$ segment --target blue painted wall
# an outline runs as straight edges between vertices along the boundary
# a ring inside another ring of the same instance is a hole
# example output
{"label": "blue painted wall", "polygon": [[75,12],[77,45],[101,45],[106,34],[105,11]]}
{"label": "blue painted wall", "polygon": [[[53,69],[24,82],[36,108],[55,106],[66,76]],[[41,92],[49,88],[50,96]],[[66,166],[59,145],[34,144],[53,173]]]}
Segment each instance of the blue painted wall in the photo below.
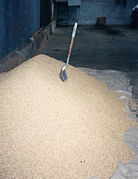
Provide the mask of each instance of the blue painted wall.
{"label": "blue painted wall", "polygon": [[[67,7],[63,9],[61,3],[58,7],[58,25],[63,24],[62,20],[64,20],[64,16],[67,20],[68,18],[68,24],[65,25],[72,25],[76,19],[79,23],[81,25],[94,25],[96,22],[97,17],[104,16],[107,18],[107,23],[105,24],[112,25],[126,25],[130,23],[131,22],[131,18],[132,8],[133,7],[138,3],[138,0],[127,0],[127,3],[126,8],[123,3],[119,3],[119,1],[117,0],[81,0],[81,4],[80,7],[69,7],[67,2],[66,5]],[[69,11],[68,16],[64,14],[66,14],[66,8]]]}
{"label": "blue painted wall", "polygon": [[40,23],[40,6],[39,1],[41,0],[0,0],[0,59],[1,59],[9,53],[16,48],[20,46],[38,29],[39,29]]}

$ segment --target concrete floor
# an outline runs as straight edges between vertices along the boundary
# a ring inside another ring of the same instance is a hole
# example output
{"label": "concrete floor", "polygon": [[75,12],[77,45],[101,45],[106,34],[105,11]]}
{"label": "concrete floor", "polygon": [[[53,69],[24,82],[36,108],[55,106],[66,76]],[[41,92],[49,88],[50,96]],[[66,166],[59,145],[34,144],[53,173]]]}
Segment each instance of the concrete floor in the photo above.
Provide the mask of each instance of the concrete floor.
{"label": "concrete floor", "polygon": [[[89,26],[80,26],[78,28],[74,44],[70,61],[70,64],[77,67],[87,67],[92,69],[105,70],[114,70],[122,72],[126,74],[130,80],[133,90],[133,98],[137,106],[136,106],[131,110],[136,110],[138,116],[138,29],[133,29],[129,27],[123,26],[109,26],[105,27]],[[57,27],[52,37],[48,41],[45,45],[43,49],[40,50],[40,52],[48,55],[57,59],[65,62],[71,37],[72,27]]]}
{"label": "concrete floor", "polygon": [[[138,30],[129,28],[122,26],[115,27],[111,26],[103,28],[104,27],[89,26],[85,27],[81,26],[83,27],[79,27],[77,32],[70,62],[74,66],[94,68],[99,69],[112,69],[122,71],[138,71]],[[56,28],[55,33],[45,46],[44,53],[48,54],[48,55],[61,60],[65,61],[66,59],[69,44],[71,35],[72,28],[69,27],[65,28]]]}

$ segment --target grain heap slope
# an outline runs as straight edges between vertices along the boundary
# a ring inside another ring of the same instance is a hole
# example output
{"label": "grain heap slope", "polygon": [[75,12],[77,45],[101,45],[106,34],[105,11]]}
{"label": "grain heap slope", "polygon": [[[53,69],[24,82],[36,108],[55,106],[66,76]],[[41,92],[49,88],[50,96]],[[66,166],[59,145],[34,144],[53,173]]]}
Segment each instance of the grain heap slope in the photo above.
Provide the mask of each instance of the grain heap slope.
{"label": "grain heap slope", "polygon": [[119,96],[115,93],[109,90],[106,85],[95,78],[88,76],[83,72],[71,66],[70,65],[67,71],[69,78],[67,82],[63,83],[58,76],[63,63],[44,55],[39,55],[29,60],[12,70],[6,73],[0,74],[0,178],[24,178],[28,179],[33,178],[42,178],[51,179],[55,178],[64,179],[85,179],[89,177],[96,176],[105,179],[110,178],[117,166],[118,159],[122,162],[126,162],[134,158],[133,154],[127,147],[123,140],[123,136],[126,130],[134,125],[135,121],[126,120],[127,113],[125,109],[125,101],[119,100]]}

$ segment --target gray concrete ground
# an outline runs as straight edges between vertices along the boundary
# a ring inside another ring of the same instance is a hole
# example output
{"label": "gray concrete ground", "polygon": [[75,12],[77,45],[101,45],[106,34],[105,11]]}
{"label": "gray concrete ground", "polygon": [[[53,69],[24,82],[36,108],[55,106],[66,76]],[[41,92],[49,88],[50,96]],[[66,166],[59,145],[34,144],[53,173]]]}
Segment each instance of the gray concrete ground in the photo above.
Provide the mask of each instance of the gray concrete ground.
{"label": "gray concrete ground", "polygon": [[[138,30],[129,28],[124,26],[109,26],[105,27],[87,26],[78,27],[78,28],[73,49],[70,63],[75,66],[87,67],[91,68],[102,69],[110,69],[128,72],[138,71]],[[56,28],[55,32],[51,39],[46,45],[42,52],[46,53],[50,56],[57,58],[57,59],[65,61],[70,40],[71,33],[72,29],[71,27],[63,28]]]}
{"label": "gray concrete ground", "polygon": [[[130,109],[132,112],[136,112],[137,117],[138,115],[138,29],[133,29],[129,27],[125,26],[107,26],[103,27],[93,26],[80,26],[78,28],[74,44],[70,61],[70,64],[77,67],[82,67],[99,70],[113,70],[121,72],[130,80],[130,84],[132,87],[133,95],[133,99],[131,102]],[[40,52],[48,55],[57,59],[65,62],[71,37],[72,27],[57,27],[53,36],[48,40],[43,49],[40,50]],[[112,78],[114,78],[113,76],[112,74]]]}

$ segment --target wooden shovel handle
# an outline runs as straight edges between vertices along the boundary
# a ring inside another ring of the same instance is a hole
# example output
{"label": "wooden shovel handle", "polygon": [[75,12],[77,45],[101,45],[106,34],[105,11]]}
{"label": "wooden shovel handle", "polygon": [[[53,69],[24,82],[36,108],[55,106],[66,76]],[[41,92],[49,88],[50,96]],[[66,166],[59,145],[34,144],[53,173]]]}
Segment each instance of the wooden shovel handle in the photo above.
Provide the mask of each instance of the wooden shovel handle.
{"label": "wooden shovel handle", "polygon": [[72,48],[74,40],[74,38],[72,38],[71,41],[68,54],[68,60],[70,57]]}
{"label": "wooden shovel handle", "polygon": [[72,47],[73,45],[76,32],[78,23],[76,22],[75,22],[72,34],[72,37],[69,49],[68,55],[67,59],[68,57],[68,61],[69,60],[71,53]]}

